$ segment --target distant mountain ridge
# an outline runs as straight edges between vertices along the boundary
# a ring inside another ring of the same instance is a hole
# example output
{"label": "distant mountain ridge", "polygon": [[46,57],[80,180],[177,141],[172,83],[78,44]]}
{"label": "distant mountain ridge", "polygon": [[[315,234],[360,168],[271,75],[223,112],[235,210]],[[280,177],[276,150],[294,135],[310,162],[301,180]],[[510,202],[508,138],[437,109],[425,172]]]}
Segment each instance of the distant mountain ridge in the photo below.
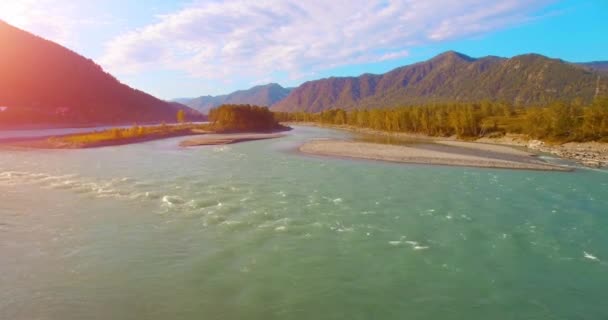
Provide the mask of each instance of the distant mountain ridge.
{"label": "distant mountain ridge", "polygon": [[592,61],[594,62],[578,63],[578,65],[579,65],[587,67],[593,70],[605,72],[608,72],[608,61]]}
{"label": "distant mountain ridge", "polygon": [[175,99],[176,102],[182,103],[203,113],[206,114],[213,108],[223,104],[249,104],[263,106],[271,106],[287,97],[292,89],[290,88],[285,88],[278,84],[274,83],[256,86],[246,90],[240,90],[226,95],[214,96],[203,96],[196,98],[189,99],[187,98]]}
{"label": "distant mountain ridge", "polygon": [[589,103],[595,96],[608,94],[608,81],[602,72],[597,70],[598,65],[574,64],[536,54],[528,54],[507,58],[491,56],[480,58],[473,58],[458,52],[448,51],[429,60],[398,68],[384,74],[366,74],[356,77],[336,77],[306,82],[292,91],[289,96],[274,105],[272,109],[276,111],[297,111],[318,112],[331,108],[342,108],[346,109],[391,107],[444,102],[476,102],[484,100],[508,102],[518,106],[543,105],[555,100],[580,98]]}
{"label": "distant mountain ridge", "polygon": [[191,119],[202,118],[201,114],[181,104],[161,100],[141,91],[129,87],[121,83],[91,60],[57,44],[12,26],[0,20],[0,43],[6,44],[0,50],[0,105],[2,109],[0,116],[0,125],[8,126],[46,124],[51,125],[75,125],[158,122],[164,121],[175,122],[177,110],[185,110]]}

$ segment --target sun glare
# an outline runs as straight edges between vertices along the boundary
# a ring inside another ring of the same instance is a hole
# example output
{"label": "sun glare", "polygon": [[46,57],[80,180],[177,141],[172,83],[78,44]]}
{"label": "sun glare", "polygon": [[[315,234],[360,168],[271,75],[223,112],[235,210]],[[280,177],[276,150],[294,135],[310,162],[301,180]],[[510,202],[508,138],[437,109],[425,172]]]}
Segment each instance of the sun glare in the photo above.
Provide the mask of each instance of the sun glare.
{"label": "sun glare", "polygon": [[28,9],[30,1],[21,2],[17,2],[7,1],[5,2],[0,2],[0,19],[10,24],[20,27],[22,27],[28,24],[28,14],[29,10]]}

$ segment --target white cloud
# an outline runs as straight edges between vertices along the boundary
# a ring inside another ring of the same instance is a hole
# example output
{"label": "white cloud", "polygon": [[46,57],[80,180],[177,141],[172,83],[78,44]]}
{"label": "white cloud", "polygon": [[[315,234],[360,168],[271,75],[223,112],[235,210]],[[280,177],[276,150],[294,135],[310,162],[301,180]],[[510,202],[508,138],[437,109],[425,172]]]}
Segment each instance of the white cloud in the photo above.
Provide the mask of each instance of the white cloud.
{"label": "white cloud", "polygon": [[[80,49],[81,37],[86,35],[85,28],[109,24],[108,17],[100,18],[99,12],[95,12],[91,4],[84,1],[62,0],[2,0],[0,3],[0,18],[8,23],[42,37],[58,43],[64,46]],[[92,14],[94,11],[96,15]]]}
{"label": "white cloud", "polygon": [[494,5],[488,6],[481,3],[470,10],[461,14],[447,17],[440,22],[428,35],[430,39],[438,41],[474,34],[478,34],[493,30],[499,29],[517,22],[524,22],[529,20],[526,10],[526,2],[512,0],[510,1],[499,1]]}
{"label": "white cloud", "polygon": [[[192,76],[217,81],[232,79],[266,79],[277,73],[285,74],[290,79],[296,79],[336,67],[354,64],[363,64],[402,58],[417,46],[439,41],[445,41],[489,32],[524,22],[534,17],[534,11],[552,0],[401,0],[318,0],[296,1],[262,0],[238,0],[223,2],[209,0],[186,5],[179,11],[158,16],[156,22],[117,36],[106,43],[104,53],[99,61],[109,71],[122,75],[150,71],[184,71]],[[28,24],[40,34],[61,43],[70,43],[78,29],[71,6],[63,5],[61,10],[49,11],[52,5],[40,5],[52,0],[22,0],[16,5],[3,5],[18,14],[6,14],[0,17],[11,22],[6,16],[28,17],[16,25]]]}
{"label": "white cloud", "polygon": [[409,51],[407,50],[402,50],[400,51],[390,52],[382,55],[376,59],[378,60],[376,61],[383,61],[392,60],[400,58],[406,57],[409,55]]}
{"label": "white cloud", "polygon": [[22,1],[4,1],[0,2],[0,18],[11,24],[65,45],[70,42],[71,34],[69,26],[63,22],[65,17],[65,13],[63,9],[59,10],[50,6],[50,1],[20,0]]}

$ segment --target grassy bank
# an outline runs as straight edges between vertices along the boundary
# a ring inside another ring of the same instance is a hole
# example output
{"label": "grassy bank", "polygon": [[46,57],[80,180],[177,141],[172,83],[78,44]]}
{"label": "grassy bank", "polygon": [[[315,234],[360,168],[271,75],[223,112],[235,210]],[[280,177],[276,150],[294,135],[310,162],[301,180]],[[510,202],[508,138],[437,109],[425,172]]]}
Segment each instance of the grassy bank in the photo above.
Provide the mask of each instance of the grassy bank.
{"label": "grassy bank", "polygon": [[194,124],[164,125],[154,126],[141,126],[135,125],[129,128],[114,128],[106,130],[60,136],[53,137],[26,142],[25,143],[34,147],[61,148],[86,148],[128,144],[153,140],[182,136],[198,134],[210,130],[210,126],[206,124]]}

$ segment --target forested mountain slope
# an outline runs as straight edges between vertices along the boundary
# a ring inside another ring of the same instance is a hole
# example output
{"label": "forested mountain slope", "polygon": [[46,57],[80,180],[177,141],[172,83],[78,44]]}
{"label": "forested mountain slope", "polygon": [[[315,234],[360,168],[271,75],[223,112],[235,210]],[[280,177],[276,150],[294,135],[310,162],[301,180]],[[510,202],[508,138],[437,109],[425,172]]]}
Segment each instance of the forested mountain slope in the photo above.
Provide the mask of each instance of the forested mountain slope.
{"label": "forested mountain slope", "polygon": [[29,125],[73,125],[171,121],[175,121],[177,111],[183,108],[192,120],[201,114],[183,105],[164,101],[123,84],[92,61],[70,50],[50,41],[41,38],[0,21],[0,108],[0,125],[8,126]]}
{"label": "forested mountain slope", "polygon": [[492,56],[476,59],[457,52],[449,51],[426,61],[398,68],[381,75],[365,74],[358,77],[348,77],[330,78],[307,82],[292,91],[288,97],[273,106],[274,111],[298,111],[317,112],[332,108],[340,108],[345,109],[390,107],[448,102],[500,101],[519,106],[544,105],[556,100],[570,100],[579,98],[586,102],[591,102],[595,96],[608,94],[608,78],[602,73],[590,68],[535,54],[520,55],[509,59]]}

